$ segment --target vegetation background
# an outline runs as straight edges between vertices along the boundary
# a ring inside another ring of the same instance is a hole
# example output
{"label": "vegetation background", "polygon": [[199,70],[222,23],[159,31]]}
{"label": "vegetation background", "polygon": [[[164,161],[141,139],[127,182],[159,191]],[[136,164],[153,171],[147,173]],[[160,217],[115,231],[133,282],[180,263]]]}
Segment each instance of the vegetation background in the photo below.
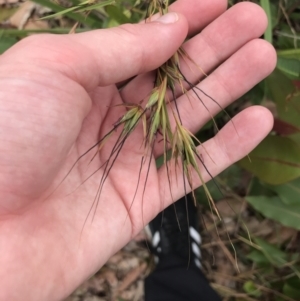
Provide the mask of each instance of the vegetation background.
{"label": "vegetation background", "polygon": [[[216,218],[207,205],[204,191],[200,187],[196,192],[201,209],[201,217],[206,225],[202,233],[204,240],[203,249],[204,265],[212,284],[226,300],[300,300],[300,111],[300,0],[258,0],[250,1],[261,5],[267,14],[269,21],[269,26],[263,38],[273,44],[277,51],[278,59],[276,70],[268,77],[227,109],[231,116],[244,108],[253,104],[260,104],[269,108],[274,113],[275,123],[272,132],[249,156],[232,166],[216,178],[219,188],[213,183],[207,183],[210,191],[223,217],[223,222],[215,224]],[[147,3],[142,0],[100,1],[86,17],[71,10],[62,14],[66,8],[83,5],[80,0],[59,0],[61,1],[39,0],[23,2],[19,0],[0,0],[0,54],[24,37],[34,33],[47,32],[59,34],[69,32],[77,24],[76,32],[115,26],[124,23],[134,23],[143,19],[146,13]],[[86,285],[73,296],[77,300],[142,300],[142,293],[137,298],[138,280],[147,274],[150,259],[136,246],[133,252],[139,259],[133,269],[127,267],[133,275],[124,286],[125,276],[107,273],[113,264],[120,266],[122,256],[128,261],[132,260],[128,253],[132,252],[132,246],[122,251],[123,255],[117,260],[115,256],[97,279],[97,286]],[[215,134],[214,125],[210,122],[196,135],[203,141]],[[215,117],[219,128],[228,121],[228,115],[221,113]],[[135,290],[132,296],[121,293],[133,286]],[[39,18],[57,13],[54,18],[43,20]],[[114,282],[118,282],[122,277],[123,289]],[[232,1],[227,4],[230,6],[242,1]]]}

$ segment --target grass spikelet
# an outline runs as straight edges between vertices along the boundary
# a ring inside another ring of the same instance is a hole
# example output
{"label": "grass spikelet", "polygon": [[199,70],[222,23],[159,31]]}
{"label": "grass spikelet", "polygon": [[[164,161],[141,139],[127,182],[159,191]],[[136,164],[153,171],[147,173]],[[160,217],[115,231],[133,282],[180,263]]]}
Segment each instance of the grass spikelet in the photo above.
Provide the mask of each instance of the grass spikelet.
{"label": "grass spikelet", "polygon": [[[217,125],[204,99],[210,101],[217,106],[219,110],[226,112],[216,100],[198,86],[199,82],[195,84],[186,77],[181,70],[180,64],[184,62],[192,70],[190,64],[194,65],[204,76],[208,76],[203,69],[195,63],[182,46],[171,58],[156,70],[154,85],[148,96],[139,104],[122,103],[118,105],[125,107],[125,113],[115,122],[110,130],[95,144],[79,157],[59,185],[63,182],[80,160],[94,149],[94,153],[90,160],[90,164],[114,135],[118,135],[103,164],[84,180],[81,185],[101,169],[102,175],[99,182],[97,191],[84,223],[83,228],[92,212],[94,218],[104,185],[122,150],[127,140],[141,124],[143,135],[140,148],[144,148],[137,177],[137,183],[128,210],[128,216],[136,198],[139,186],[142,185],[142,220],[143,218],[143,202],[155,146],[162,142],[163,148],[163,161],[169,183],[170,193],[172,198],[171,168],[174,164],[175,174],[182,172],[183,182],[185,193],[189,190],[193,191],[200,182],[204,189],[211,210],[213,210],[220,221],[221,217],[205,182],[201,170],[203,170],[213,179],[197,148],[202,143],[184,126],[177,103],[177,95],[185,95],[192,106],[193,100],[200,101],[211,117],[217,130]],[[71,12],[78,12],[88,14],[91,10],[113,4],[115,0],[107,0],[99,2],[94,0],[88,0],[55,14],[49,17],[61,15]],[[150,21],[155,14],[163,15],[168,12],[169,0],[149,0],[147,8],[146,21]],[[206,149],[201,146],[212,162],[213,161]],[[143,170],[146,176],[141,180]],[[196,206],[196,198],[193,193],[193,198]]]}
{"label": "grass spikelet", "polygon": [[[98,142],[82,155],[78,159],[72,167],[70,172],[83,156],[95,148],[97,148],[90,162],[99,154],[106,143],[115,133],[117,129],[122,128],[120,133],[105,162],[94,173],[101,169],[103,173],[99,182],[99,186],[90,213],[94,207],[94,215],[97,208],[103,186],[121,151],[128,138],[134,131],[141,122],[142,125],[144,138],[142,144],[145,156],[152,156],[154,147],[159,141],[163,143],[163,152],[164,164],[167,170],[170,189],[171,185],[169,174],[170,172],[168,150],[175,162],[175,171],[178,171],[181,163],[184,176],[191,190],[196,188],[194,184],[196,174],[204,188],[208,200],[211,206],[214,210],[220,219],[220,216],[203,178],[201,171],[199,166],[203,166],[207,173],[210,175],[199,153],[195,142],[200,143],[183,125],[177,103],[176,95],[179,89],[181,94],[187,95],[191,103],[191,100],[187,94],[191,90],[201,102],[208,112],[209,111],[207,106],[197,93],[197,90],[218,105],[218,102],[188,80],[181,71],[180,66],[180,62],[182,61],[195,63],[185,51],[182,46],[171,58],[156,70],[156,75],[154,85],[146,100],[145,98],[143,107],[139,104],[119,104],[126,108],[126,111],[113,126],[111,130],[104,135]],[[158,0],[151,0],[148,4],[146,20],[150,20],[153,15],[157,13],[162,15],[168,12],[168,1]],[[88,0],[77,6],[73,7],[73,11],[82,12],[83,10],[90,11],[97,3],[92,3]],[[136,190],[133,197],[133,202],[136,197],[138,187],[140,184],[140,176],[143,168],[147,168],[147,174],[144,186],[144,194],[150,166],[145,167],[145,157],[143,157],[140,167]],[[175,104],[175,112],[172,108],[170,117],[171,102]],[[198,66],[196,67],[206,76],[205,72]],[[108,0],[101,2],[102,5],[112,1]],[[91,178],[89,176],[84,182]],[[172,115],[172,125],[170,118]],[[63,10],[60,14],[64,14]],[[195,205],[196,200],[194,196]]]}

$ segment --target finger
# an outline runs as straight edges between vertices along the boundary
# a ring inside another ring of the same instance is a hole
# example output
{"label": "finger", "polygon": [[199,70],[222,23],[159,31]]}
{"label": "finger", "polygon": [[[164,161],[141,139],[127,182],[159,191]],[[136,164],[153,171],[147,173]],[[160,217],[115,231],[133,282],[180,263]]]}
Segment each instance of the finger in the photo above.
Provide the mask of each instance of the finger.
{"label": "finger", "polygon": [[[218,66],[229,58],[233,54],[250,41],[259,37],[263,34],[267,26],[267,18],[263,9],[256,4],[243,2],[234,6],[207,27],[197,36],[189,41],[184,45],[184,49],[202,70],[207,74],[214,70]],[[186,64],[182,62],[181,70],[184,74],[192,83],[196,83],[204,77],[203,73],[199,72],[199,69],[191,63]]]}
{"label": "finger", "polygon": [[[184,44],[184,48],[195,63],[188,62],[188,60],[182,61],[180,66],[181,70],[191,83],[196,83],[204,77],[203,74],[196,65],[200,67],[208,74],[229,57],[244,45],[251,40],[261,36],[265,30],[267,25],[267,20],[264,11],[257,5],[250,3],[241,3],[232,7],[204,29],[201,33]],[[143,99],[147,98],[153,86],[153,79],[154,75],[150,73],[136,77],[122,90],[122,96],[125,102],[139,102]],[[256,16],[255,20],[252,16]]]}
{"label": "finger", "polygon": [[[40,69],[46,68],[52,70],[58,71],[82,85],[86,90],[90,90],[99,85],[103,86],[118,82],[138,74],[155,69],[170,57],[182,43],[187,34],[188,26],[186,19],[181,15],[174,13],[170,13],[153,22],[140,24],[128,24],[109,29],[99,30],[73,35],[66,35],[62,36],[52,35],[35,36],[25,39],[6,52],[0,60],[0,65],[5,59],[6,66],[9,60],[13,60],[15,65],[19,62],[26,62]],[[44,51],[40,51],[42,45]]]}
{"label": "finger", "polygon": [[[227,0],[212,0],[207,2],[195,0],[177,0],[169,7],[169,11],[179,13],[183,15],[187,19],[188,25],[188,36],[192,36],[197,33],[204,28],[204,27],[215,19],[225,11],[227,7]],[[117,84],[120,89],[132,79],[127,79]],[[152,21],[159,17],[155,15],[152,17]]]}
{"label": "finger", "polygon": [[180,0],[176,1],[170,6],[169,11],[177,12],[185,16],[188,22],[189,28],[189,37],[197,33],[210,23],[225,11],[227,7],[228,1],[226,0],[212,0],[208,1],[188,0]]}
{"label": "finger", "polygon": [[[196,86],[211,96],[213,100],[206,96],[198,90],[191,91],[177,99],[177,105],[182,123],[189,131],[195,133],[214,116],[224,108],[225,109],[228,105],[241,96],[266,77],[273,71],[276,65],[276,54],[274,49],[270,44],[263,40],[258,39],[250,42],[237,52],[217,69],[208,77]],[[174,122],[171,112],[175,112],[175,105],[173,101],[169,109],[170,121],[174,129]],[[159,142],[155,148],[155,155],[158,156],[163,153],[163,146]],[[201,100],[198,99],[195,93],[200,97]]]}
{"label": "finger", "polygon": [[[232,119],[238,132],[238,134],[230,121],[215,137],[204,143],[204,147],[199,146],[198,150],[209,173],[214,177],[231,165],[245,156],[260,143],[272,128],[273,122],[273,116],[265,107],[254,106],[243,111]],[[161,189],[161,200],[165,200],[163,206],[166,207],[174,201],[180,198],[186,193],[190,192],[191,188],[187,187],[187,191],[185,193],[182,175],[182,169],[179,165],[175,174],[174,170],[174,164],[171,162],[169,170],[172,170],[168,176],[164,166],[158,170],[159,181]],[[199,166],[202,175],[205,181],[209,181],[211,177],[199,161]],[[193,183],[195,188],[201,185],[199,177],[193,171]],[[161,204],[155,204],[155,212],[153,216],[159,212]],[[172,186],[169,189],[169,179]],[[172,196],[169,194],[172,190]],[[152,209],[154,205],[152,202]],[[146,213],[147,208],[144,209]]]}

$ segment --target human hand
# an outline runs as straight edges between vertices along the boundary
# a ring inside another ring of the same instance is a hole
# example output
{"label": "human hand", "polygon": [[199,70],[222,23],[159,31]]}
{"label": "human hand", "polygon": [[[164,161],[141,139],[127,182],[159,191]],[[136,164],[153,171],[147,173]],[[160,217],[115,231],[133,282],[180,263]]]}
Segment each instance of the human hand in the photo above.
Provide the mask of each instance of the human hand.
{"label": "human hand", "polygon": [[[147,72],[156,68],[169,58],[183,42],[187,34],[194,37],[185,44],[185,48],[194,61],[210,75],[199,84],[201,88],[215,98],[224,108],[268,75],[275,66],[276,56],[272,46],[259,38],[266,28],[266,17],[259,7],[250,3],[242,3],[225,12],[227,0],[215,0],[206,2],[193,0],[180,0],[172,5],[171,10],[178,12],[178,20],[170,24],[163,24],[156,21],[148,24],[126,25],[115,28],[74,35],[61,36],[45,35],[31,37],[20,42],[0,57],[0,249],[1,281],[0,300],[60,300],[67,296],[82,282],[97,271],[110,257],[133,237],[160,211],[172,202],[165,169],[156,170],[154,159],[151,164],[145,195],[141,202],[143,187],[139,189],[134,204],[130,207],[136,187],[141,158],[144,152],[141,146],[142,133],[138,127],[127,141],[105,183],[96,211],[91,214],[82,232],[83,225],[93,203],[100,181],[102,169],[74,192],[69,194],[85,180],[90,155],[74,168],[59,188],[52,193],[67,173],[76,159],[105,134],[125,111],[124,107],[115,105],[125,102],[137,102],[147,95],[153,84],[153,74]],[[211,174],[216,175],[224,169],[247,154],[265,137],[272,127],[272,115],[264,108],[256,106],[246,109],[232,119],[238,133],[230,122],[214,138],[206,142],[205,146],[213,161],[203,151],[204,161]],[[177,101],[184,125],[194,133],[211,117],[198,100],[191,105],[186,96],[180,96]],[[92,172],[106,160],[114,138],[113,137],[91,163],[88,170]],[[175,175],[171,173],[173,198],[177,199],[184,194],[183,184],[175,181]],[[196,84],[202,75],[194,72],[183,64],[184,73]],[[115,84],[137,74],[141,74],[126,85],[120,92]],[[221,109],[208,100],[207,105],[213,115]],[[159,156],[161,151],[159,143],[154,150],[155,156]],[[209,175],[202,169],[205,180],[209,180]],[[141,184],[145,178],[144,172],[141,176]],[[89,222],[94,214],[93,222]]]}

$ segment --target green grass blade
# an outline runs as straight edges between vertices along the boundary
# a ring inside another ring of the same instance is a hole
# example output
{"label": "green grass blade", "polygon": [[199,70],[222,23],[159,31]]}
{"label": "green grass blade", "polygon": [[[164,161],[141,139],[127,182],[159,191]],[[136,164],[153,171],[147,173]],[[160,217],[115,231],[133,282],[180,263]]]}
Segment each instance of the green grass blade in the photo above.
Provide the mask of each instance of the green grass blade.
{"label": "green grass blade", "polygon": [[114,5],[109,5],[107,6],[106,6],[105,10],[109,17],[115,20],[120,24],[123,24],[130,23],[130,18],[129,18],[123,13],[123,9]]}
{"label": "green grass blade", "polygon": [[268,20],[268,26],[265,32],[264,37],[266,40],[272,44],[273,42],[272,22],[272,18],[270,5],[270,1],[268,0],[260,0],[260,4],[264,10],[267,16]]}
{"label": "green grass blade", "polygon": [[108,5],[111,5],[115,3],[115,0],[108,0],[106,1],[100,2],[92,5],[81,8],[75,11],[79,12],[92,11],[90,10],[98,9],[104,7]]}
{"label": "green grass blade", "polygon": [[[91,28],[99,28],[101,23],[100,21],[98,22],[97,22],[92,18],[88,16],[84,16],[80,14],[71,12],[67,12],[69,13],[64,14],[68,17],[72,19],[88,26]],[[47,7],[51,9],[55,12],[57,13],[62,11],[64,8],[48,0],[33,0],[34,2]]]}
{"label": "green grass blade", "polygon": [[69,13],[74,11],[80,7],[81,6],[72,6],[74,7],[67,8],[59,11],[59,12],[46,16],[40,19],[43,20],[53,18],[59,16],[67,15]]}
{"label": "green grass blade", "polygon": [[[9,29],[5,29],[1,30],[1,35],[4,37],[25,37],[30,34],[37,33],[35,34],[43,33],[62,34],[67,34],[70,32],[71,28],[54,28],[52,29],[41,29],[27,30]],[[84,32],[88,30],[89,29],[79,28],[75,31],[78,32]]]}

